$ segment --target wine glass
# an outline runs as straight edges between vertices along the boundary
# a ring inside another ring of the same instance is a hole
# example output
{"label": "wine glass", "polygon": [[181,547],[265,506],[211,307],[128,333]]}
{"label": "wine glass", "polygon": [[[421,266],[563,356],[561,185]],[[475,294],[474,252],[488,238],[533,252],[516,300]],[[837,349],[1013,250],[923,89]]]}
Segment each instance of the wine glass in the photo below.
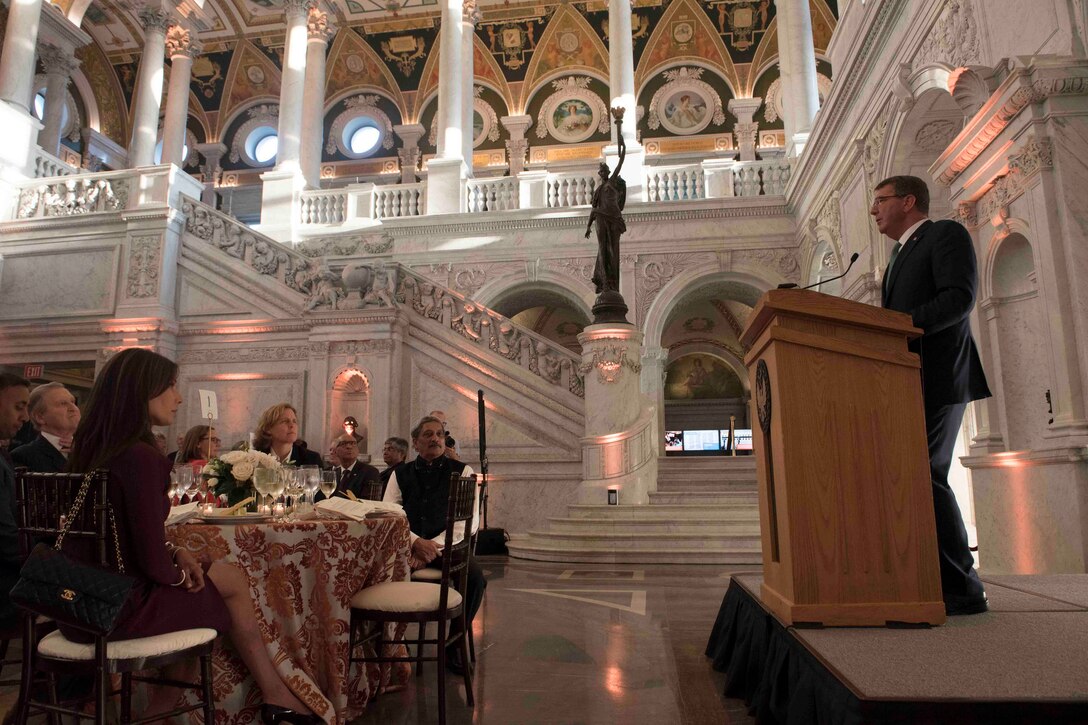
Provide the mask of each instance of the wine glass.
{"label": "wine glass", "polygon": [[329,471],[321,471],[320,476],[320,490],[326,498],[331,498],[337,489],[336,472],[329,469]]}
{"label": "wine glass", "polygon": [[188,495],[189,491],[193,486],[194,480],[192,467],[187,464],[183,464],[174,469],[176,476],[176,487],[177,505],[182,504],[182,496]]}
{"label": "wine glass", "polygon": [[171,469],[170,474],[169,481],[168,494],[171,507],[175,505],[175,498],[177,497],[179,488],[178,469]]}
{"label": "wine glass", "polygon": [[315,465],[301,466],[301,470],[304,480],[304,487],[309,499],[309,503],[311,507],[314,502],[314,497],[321,484],[321,471],[319,467]]}
{"label": "wine glass", "polygon": [[303,476],[303,472],[295,468],[286,468],[284,471],[284,493],[291,498],[291,503],[290,508],[293,510],[297,508],[301,496],[305,490],[305,484]]}
{"label": "wine glass", "polygon": [[[273,469],[263,468],[255,468],[253,475],[254,488],[262,495],[262,502],[267,498],[271,496],[272,492],[276,490],[279,477],[279,472]],[[271,512],[271,501],[267,504],[269,513]]]}

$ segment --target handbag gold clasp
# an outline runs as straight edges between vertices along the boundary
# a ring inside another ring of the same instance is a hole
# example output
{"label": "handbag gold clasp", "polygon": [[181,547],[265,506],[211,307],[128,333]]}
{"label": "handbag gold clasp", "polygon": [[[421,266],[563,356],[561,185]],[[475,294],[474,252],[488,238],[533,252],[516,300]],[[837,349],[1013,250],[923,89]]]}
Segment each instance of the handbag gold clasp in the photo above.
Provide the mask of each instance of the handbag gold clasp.
{"label": "handbag gold clasp", "polygon": [[60,595],[62,599],[69,602],[73,601],[76,597],[76,591],[69,589],[62,589]]}

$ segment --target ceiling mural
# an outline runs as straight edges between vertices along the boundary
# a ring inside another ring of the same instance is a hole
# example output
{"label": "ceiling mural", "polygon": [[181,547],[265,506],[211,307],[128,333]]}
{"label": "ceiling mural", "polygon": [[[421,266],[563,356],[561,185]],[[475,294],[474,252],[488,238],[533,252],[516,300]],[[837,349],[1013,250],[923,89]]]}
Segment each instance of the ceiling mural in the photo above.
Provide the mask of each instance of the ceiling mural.
{"label": "ceiling mural", "polygon": [[[528,133],[531,162],[595,157],[610,134],[601,128],[599,101],[608,105],[608,0],[581,2],[478,0],[481,15],[474,34],[474,85],[480,87],[474,131],[477,149],[502,150],[509,134],[496,120],[508,114],[528,114],[534,119]],[[777,20],[774,0],[632,0],[631,31],[639,114],[638,131],[661,153],[731,148],[732,115],[727,111],[730,97],[764,97],[777,79]],[[352,95],[378,92],[395,106],[388,115],[402,123],[428,123],[433,117],[437,90],[441,9],[435,0],[317,0],[338,30],[328,47],[326,82],[326,125],[332,122],[334,106]],[[226,126],[245,108],[278,101],[285,34],[283,0],[206,0],[202,5],[186,2],[179,11],[196,30],[205,51],[193,61],[190,105],[194,122],[213,140],[221,140]],[[59,0],[58,4],[93,37],[93,46],[81,51],[82,69],[96,95],[102,133],[125,146],[143,37],[139,0]],[[837,0],[809,0],[816,53],[824,53],[837,21]],[[774,130],[782,121],[765,119],[764,108],[756,114],[762,129]],[[818,67],[824,83],[833,75],[822,59]],[[331,163],[351,164],[351,160],[325,159]]]}

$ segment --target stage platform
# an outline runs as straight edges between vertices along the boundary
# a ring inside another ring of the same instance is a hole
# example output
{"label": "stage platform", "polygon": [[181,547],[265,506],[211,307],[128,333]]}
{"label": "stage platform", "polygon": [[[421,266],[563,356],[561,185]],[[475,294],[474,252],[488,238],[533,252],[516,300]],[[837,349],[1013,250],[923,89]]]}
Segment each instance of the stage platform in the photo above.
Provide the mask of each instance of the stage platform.
{"label": "stage platform", "polygon": [[801,628],[784,626],[759,600],[761,574],[743,574],[732,577],[706,650],[716,669],[726,673],[725,694],[745,700],[759,723],[1088,723],[1088,575],[1012,576],[984,576],[991,611],[980,615],[950,618],[944,626],[929,628]]}

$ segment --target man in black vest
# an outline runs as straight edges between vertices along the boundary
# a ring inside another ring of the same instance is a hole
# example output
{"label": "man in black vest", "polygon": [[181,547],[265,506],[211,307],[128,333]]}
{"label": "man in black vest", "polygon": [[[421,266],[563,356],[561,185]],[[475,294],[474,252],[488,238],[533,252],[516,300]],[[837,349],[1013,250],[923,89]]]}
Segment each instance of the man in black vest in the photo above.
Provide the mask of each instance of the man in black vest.
{"label": "man in black vest", "polygon": [[942,590],[948,616],[984,613],[988,607],[983,585],[975,570],[961,513],[947,479],[957,436],[967,403],[991,396],[971,332],[969,316],[974,306],[977,287],[977,263],[969,232],[954,220],[929,221],[929,189],[922,179],[911,176],[892,176],[876,186],[870,211],[881,233],[896,241],[883,281],[882,307],[911,314],[913,325],[924,330],[921,338],[910,343],[910,350],[921,355],[924,406],[929,450]]}
{"label": "man in black vest", "polygon": [[[384,500],[400,504],[404,507],[410,526],[412,569],[427,567],[441,568],[441,548],[444,544],[451,473],[466,476],[472,475],[472,469],[462,462],[449,459],[445,454],[445,433],[441,420],[432,416],[425,416],[411,432],[413,445],[418,454],[417,459],[399,464],[390,476]],[[486,581],[478,564],[474,560],[468,570],[465,609],[466,620],[469,627],[482,601]],[[453,671],[462,667],[458,648],[450,647],[446,661]],[[478,498],[470,532],[475,532],[478,524]],[[465,535],[459,523],[454,532],[455,542]]]}

